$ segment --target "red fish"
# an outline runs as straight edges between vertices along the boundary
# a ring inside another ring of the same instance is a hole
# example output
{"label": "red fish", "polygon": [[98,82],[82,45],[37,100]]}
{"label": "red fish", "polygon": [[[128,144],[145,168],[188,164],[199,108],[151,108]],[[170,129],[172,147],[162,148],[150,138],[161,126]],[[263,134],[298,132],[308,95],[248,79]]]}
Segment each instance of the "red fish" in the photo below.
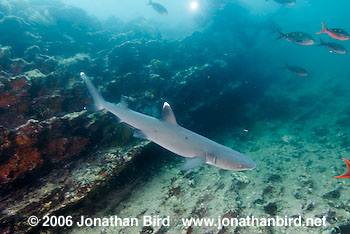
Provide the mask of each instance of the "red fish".
{"label": "red fish", "polygon": [[336,28],[332,29],[328,29],[323,22],[321,22],[322,26],[322,30],[321,31],[316,33],[317,34],[326,33],[331,37],[335,39],[342,40],[349,40],[349,35],[345,30]]}
{"label": "red fish", "polygon": [[333,176],[336,178],[350,178],[350,163],[347,159],[343,158],[341,158],[345,161],[347,168],[347,169],[345,173],[340,176]]}

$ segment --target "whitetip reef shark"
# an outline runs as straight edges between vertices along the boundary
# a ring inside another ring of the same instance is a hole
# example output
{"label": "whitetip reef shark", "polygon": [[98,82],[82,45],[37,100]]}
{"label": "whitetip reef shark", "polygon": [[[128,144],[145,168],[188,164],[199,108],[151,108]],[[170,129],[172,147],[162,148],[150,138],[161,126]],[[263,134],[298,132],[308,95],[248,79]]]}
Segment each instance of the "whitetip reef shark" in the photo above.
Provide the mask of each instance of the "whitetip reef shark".
{"label": "whitetip reef shark", "polygon": [[186,158],[187,160],[182,169],[186,170],[200,165],[204,163],[218,167],[227,170],[237,171],[250,170],[254,169],[256,165],[252,159],[245,155],[230,148],[215,142],[207,138],[182,127],[178,125],[175,117],[170,105],[165,101],[162,112],[162,119],[158,119],[129,109],[124,101],[116,105],[104,100],[85,73],[81,71],[80,77],[84,80],[88,90],[94,102],[95,108],[99,110],[105,109],[118,117],[119,121],[125,123],[129,126],[134,129],[134,136],[138,138],[149,140],[166,149],[176,154]]}

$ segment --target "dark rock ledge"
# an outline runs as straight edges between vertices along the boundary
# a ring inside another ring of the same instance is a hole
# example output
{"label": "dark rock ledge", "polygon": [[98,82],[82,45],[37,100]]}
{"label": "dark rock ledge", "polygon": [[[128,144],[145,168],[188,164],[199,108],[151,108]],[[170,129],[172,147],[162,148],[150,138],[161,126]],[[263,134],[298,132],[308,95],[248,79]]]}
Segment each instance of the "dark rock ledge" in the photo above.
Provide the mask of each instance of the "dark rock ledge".
{"label": "dark rock ledge", "polygon": [[[85,150],[88,144],[88,140],[82,137],[73,136],[69,139],[55,137],[57,138],[47,139],[48,144],[44,147],[48,150],[47,154],[56,154],[55,160],[61,160],[65,163],[56,163],[43,160],[45,150],[36,148],[34,143],[36,138],[28,137],[28,133],[40,135],[47,129],[61,126],[60,131],[64,132],[62,128],[62,123],[66,121],[72,124],[75,121],[83,119],[90,120],[89,125],[92,126],[99,120],[93,118],[94,115],[87,115],[86,111],[82,111],[68,114],[60,118],[54,117],[48,120],[41,122],[34,120],[30,120],[25,124],[15,129],[15,135],[23,144],[17,148],[20,152],[27,155],[16,161],[16,155],[1,167],[2,178],[2,182],[0,202],[0,233],[30,233],[34,229],[27,224],[28,217],[34,215],[40,218],[46,215],[54,214],[70,207],[85,199],[89,194],[98,193],[102,187],[106,186],[108,181],[127,167],[134,157],[140,153],[144,146],[149,143],[146,141],[133,141],[132,144],[125,144],[121,147],[104,147],[102,150],[96,149],[89,152]],[[117,131],[130,136],[130,131],[125,127],[118,124]],[[78,157],[79,153],[86,155],[73,160],[64,160],[65,157]],[[75,142],[70,146],[66,146],[64,142]],[[8,178],[8,174],[12,174],[13,178]],[[12,183],[9,182],[16,177],[16,180]],[[55,144],[51,144],[54,140]],[[39,172],[42,170],[46,172]]]}

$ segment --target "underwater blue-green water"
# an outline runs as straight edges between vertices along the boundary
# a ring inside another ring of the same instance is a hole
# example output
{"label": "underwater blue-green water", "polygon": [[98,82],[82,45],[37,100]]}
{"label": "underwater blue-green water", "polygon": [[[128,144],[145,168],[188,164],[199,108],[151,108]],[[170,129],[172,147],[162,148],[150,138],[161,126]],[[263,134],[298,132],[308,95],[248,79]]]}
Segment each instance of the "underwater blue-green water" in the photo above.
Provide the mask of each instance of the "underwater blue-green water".
{"label": "underwater blue-green water", "polygon": [[[175,0],[103,0],[99,1],[81,0],[0,0],[0,233],[7,233],[200,233],[328,233],[350,233],[350,178],[344,158],[349,160],[350,122],[350,39],[349,2],[345,0]],[[300,218],[301,222],[319,219],[322,225],[221,225],[184,225],[183,219],[219,219],[235,220],[252,216],[263,219],[274,218]],[[125,225],[100,224],[79,226],[78,221],[82,218],[125,218]],[[242,153],[222,163],[226,152],[209,141],[189,135],[182,127]],[[46,216],[73,217],[74,225],[43,225]],[[154,222],[147,226],[143,221],[145,216],[170,219],[170,224]],[[193,168],[182,170],[187,156],[203,160],[192,162]],[[80,76],[81,72],[85,73],[96,89],[86,86]],[[28,217],[39,217],[42,221],[35,225],[28,224]],[[170,103],[174,114],[162,110],[164,102]],[[127,223],[128,217],[140,221],[136,226]],[[114,106],[103,101],[102,97],[115,105],[124,99],[128,103]],[[153,122],[138,112],[161,120]],[[344,178],[334,178],[344,173]]]}

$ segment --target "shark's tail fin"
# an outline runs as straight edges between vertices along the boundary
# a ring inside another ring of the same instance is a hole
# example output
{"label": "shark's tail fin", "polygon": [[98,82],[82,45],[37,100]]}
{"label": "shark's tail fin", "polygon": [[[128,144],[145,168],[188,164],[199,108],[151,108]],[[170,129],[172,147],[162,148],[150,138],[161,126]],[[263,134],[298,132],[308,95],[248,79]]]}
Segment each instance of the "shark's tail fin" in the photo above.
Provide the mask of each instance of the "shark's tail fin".
{"label": "shark's tail fin", "polygon": [[288,64],[285,60],[285,66],[281,68],[283,69],[287,69],[289,65]]}
{"label": "shark's tail fin", "polygon": [[85,74],[86,73],[82,72],[81,71],[80,76],[84,81],[91,96],[93,100],[95,109],[100,110],[105,108],[105,103],[106,103],[102,96],[100,95],[90,80]]}
{"label": "shark's tail fin", "polygon": [[152,0],[148,0],[150,1],[146,4],[148,5],[152,5]]}
{"label": "shark's tail fin", "polygon": [[278,28],[277,31],[279,34],[279,36],[274,40],[278,40],[282,38],[283,36],[284,38],[284,35]]}
{"label": "shark's tail fin", "polygon": [[323,22],[321,22],[322,26],[322,30],[318,32],[315,33],[317,34],[326,33],[327,32],[327,28]]}

